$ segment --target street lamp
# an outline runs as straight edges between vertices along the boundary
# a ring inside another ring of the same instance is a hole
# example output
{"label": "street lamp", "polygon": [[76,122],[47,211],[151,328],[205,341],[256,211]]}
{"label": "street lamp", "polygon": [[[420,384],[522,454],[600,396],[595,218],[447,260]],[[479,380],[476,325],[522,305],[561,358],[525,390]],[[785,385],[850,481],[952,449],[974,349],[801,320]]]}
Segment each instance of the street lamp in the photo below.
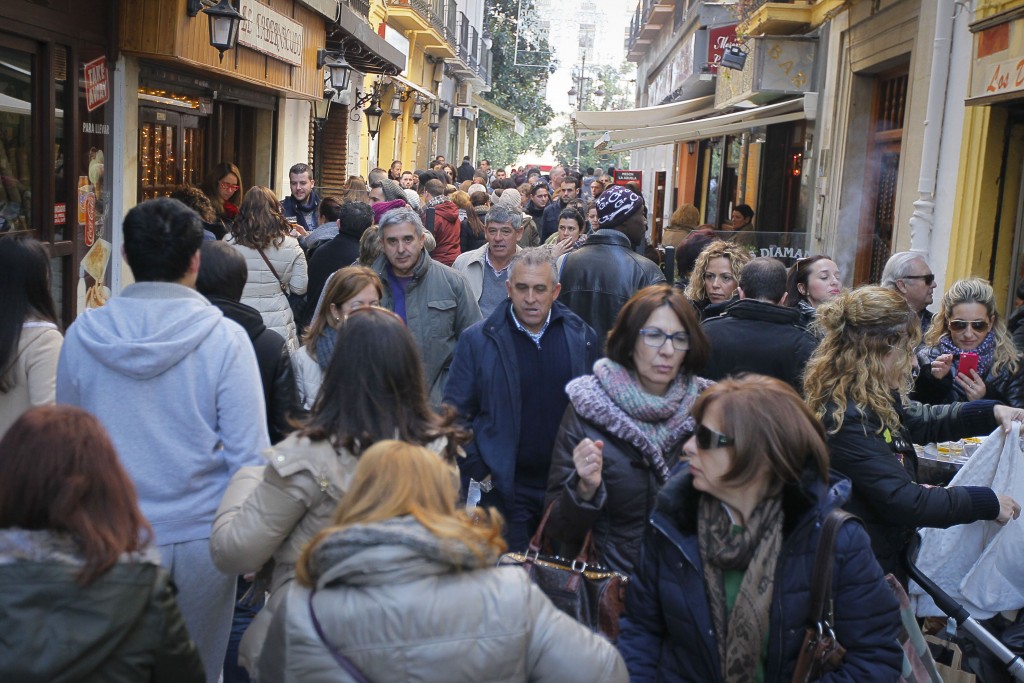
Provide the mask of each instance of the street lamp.
{"label": "street lamp", "polygon": [[[209,23],[210,45],[219,51],[220,61],[223,61],[223,55],[225,51],[235,48],[237,44],[240,21],[248,21],[231,5],[229,0],[221,0],[215,5],[201,10],[208,15]],[[201,2],[190,0],[187,10],[189,16],[196,16],[202,6]]]}
{"label": "street lamp", "polygon": [[348,90],[351,74],[351,67],[347,61],[341,53],[334,53],[324,49],[317,50],[317,68],[322,69],[326,67],[328,76],[328,81],[334,89],[344,92]]}
{"label": "street lamp", "polygon": [[383,110],[379,107],[377,98],[375,96],[363,112],[367,119],[368,133],[372,141],[379,132]]}

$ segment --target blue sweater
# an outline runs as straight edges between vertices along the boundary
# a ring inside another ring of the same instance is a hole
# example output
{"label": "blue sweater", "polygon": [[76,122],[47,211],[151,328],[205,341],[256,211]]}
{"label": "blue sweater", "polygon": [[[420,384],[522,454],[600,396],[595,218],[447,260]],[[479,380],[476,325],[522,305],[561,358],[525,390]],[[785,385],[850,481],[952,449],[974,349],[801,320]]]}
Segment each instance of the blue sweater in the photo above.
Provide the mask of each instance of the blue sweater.
{"label": "blue sweater", "polygon": [[196,291],[174,283],[144,282],[131,285],[101,308],[83,313],[68,329],[58,365],[56,395],[58,403],[76,405],[95,414],[109,432],[121,460],[136,487],[142,511],[153,527],[158,545],[208,539],[214,515],[231,476],[242,466],[261,464],[260,451],[269,446],[263,394],[255,355],[244,328],[231,321]]}

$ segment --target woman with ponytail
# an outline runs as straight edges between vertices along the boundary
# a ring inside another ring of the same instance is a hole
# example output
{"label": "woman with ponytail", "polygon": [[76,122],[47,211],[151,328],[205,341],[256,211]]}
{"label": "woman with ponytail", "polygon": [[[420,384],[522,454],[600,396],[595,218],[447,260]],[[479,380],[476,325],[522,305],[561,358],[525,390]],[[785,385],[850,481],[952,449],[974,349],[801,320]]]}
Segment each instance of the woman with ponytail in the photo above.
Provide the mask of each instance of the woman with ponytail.
{"label": "woman with ponytail", "polygon": [[917,484],[917,457],[912,444],[948,440],[992,431],[999,423],[1008,431],[1012,421],[1024,421],[1024,411],[987,401],[931,406],[908,400],[914,369],[914,351],[920,339],[920,320],[899,293],[880,287],[870,286],[843,293],[817,308],[817,320],[825,336],[806,367],[804,385],[805,400],[825,426],[832,468],[853,481],[852,498],[844,508],[863,519],[880,566],[907,584],[901,560],[909,542],[918,527],[944,528],[981,520],[994,520],[1003,525],[1020,514],[1020,505],[1008,496],[998,494],[988,488],[970,486],[930,487]]}

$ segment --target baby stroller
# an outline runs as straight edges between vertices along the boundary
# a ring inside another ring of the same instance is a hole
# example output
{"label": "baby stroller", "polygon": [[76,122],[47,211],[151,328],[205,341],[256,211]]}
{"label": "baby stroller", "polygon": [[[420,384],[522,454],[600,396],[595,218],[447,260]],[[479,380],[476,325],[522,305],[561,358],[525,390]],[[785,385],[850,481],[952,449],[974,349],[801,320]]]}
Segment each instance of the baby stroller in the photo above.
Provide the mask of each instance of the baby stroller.
{"label": "baby stroller", "polygon": [[[974,618],[964,606],[957,602],[920,570],[915,564],[921,538],[916,534],[908,549],[904,562],[908,575],[932,598],[939,609],[957,623],[957,639],[969,655],[968,661],[980,681],[991,683],[1014,680],[1024,683],[1024,659],[1009,648]],[[1009,626],[1019,630],[1019,623]]]}

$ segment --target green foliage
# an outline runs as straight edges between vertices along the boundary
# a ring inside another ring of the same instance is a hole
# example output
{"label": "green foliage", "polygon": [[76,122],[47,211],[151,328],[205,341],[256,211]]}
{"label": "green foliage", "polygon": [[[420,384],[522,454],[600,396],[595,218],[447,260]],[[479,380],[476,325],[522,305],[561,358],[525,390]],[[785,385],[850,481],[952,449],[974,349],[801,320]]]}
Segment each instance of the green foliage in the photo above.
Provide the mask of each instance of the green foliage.
{"label": "green foliage", "polygon": [[[519,0],[490,0],[488,13],[489,29],[492,40],[492,88],[485,98],[518,116],[527,129],[523,137],[516,134],[511,124],[481,113],[478,131],[478,159],[488,158],[495,165],[513,164],[518,156],[526,152],[542,152],[548,143],[550,132],[546,127],[554,116],[554,110],[544,101],[548,77],[555,67],[553,63],[547,68],[517,66],[515,62]],[[548,51],[550,47],[545,38],[526,45],[529,50]]]}
{"label": "green foliage", "polygon": [[[629,108],[634,105],[635,80],[631,78],[633,68],[625,62],[618,67],[607,65],[588,67],[586,77],[590,80],[584,83],[583,92],[582,110],[620,110]],[[619,168],[628,168],[629,156],[628,152],[616,153],[594,150],[594,141],[580,141],[579,146],[579,168],[584,170],[588,167],[605,168],[612,166]],[[553,150],[559,163],[573,165],[577,155],[576,134],[571,121],[556,130],[561,137],[560,141],[554,145]],[[604,98],[596,98],[593,93],[597,90],[599,85],[604,92]]]}

